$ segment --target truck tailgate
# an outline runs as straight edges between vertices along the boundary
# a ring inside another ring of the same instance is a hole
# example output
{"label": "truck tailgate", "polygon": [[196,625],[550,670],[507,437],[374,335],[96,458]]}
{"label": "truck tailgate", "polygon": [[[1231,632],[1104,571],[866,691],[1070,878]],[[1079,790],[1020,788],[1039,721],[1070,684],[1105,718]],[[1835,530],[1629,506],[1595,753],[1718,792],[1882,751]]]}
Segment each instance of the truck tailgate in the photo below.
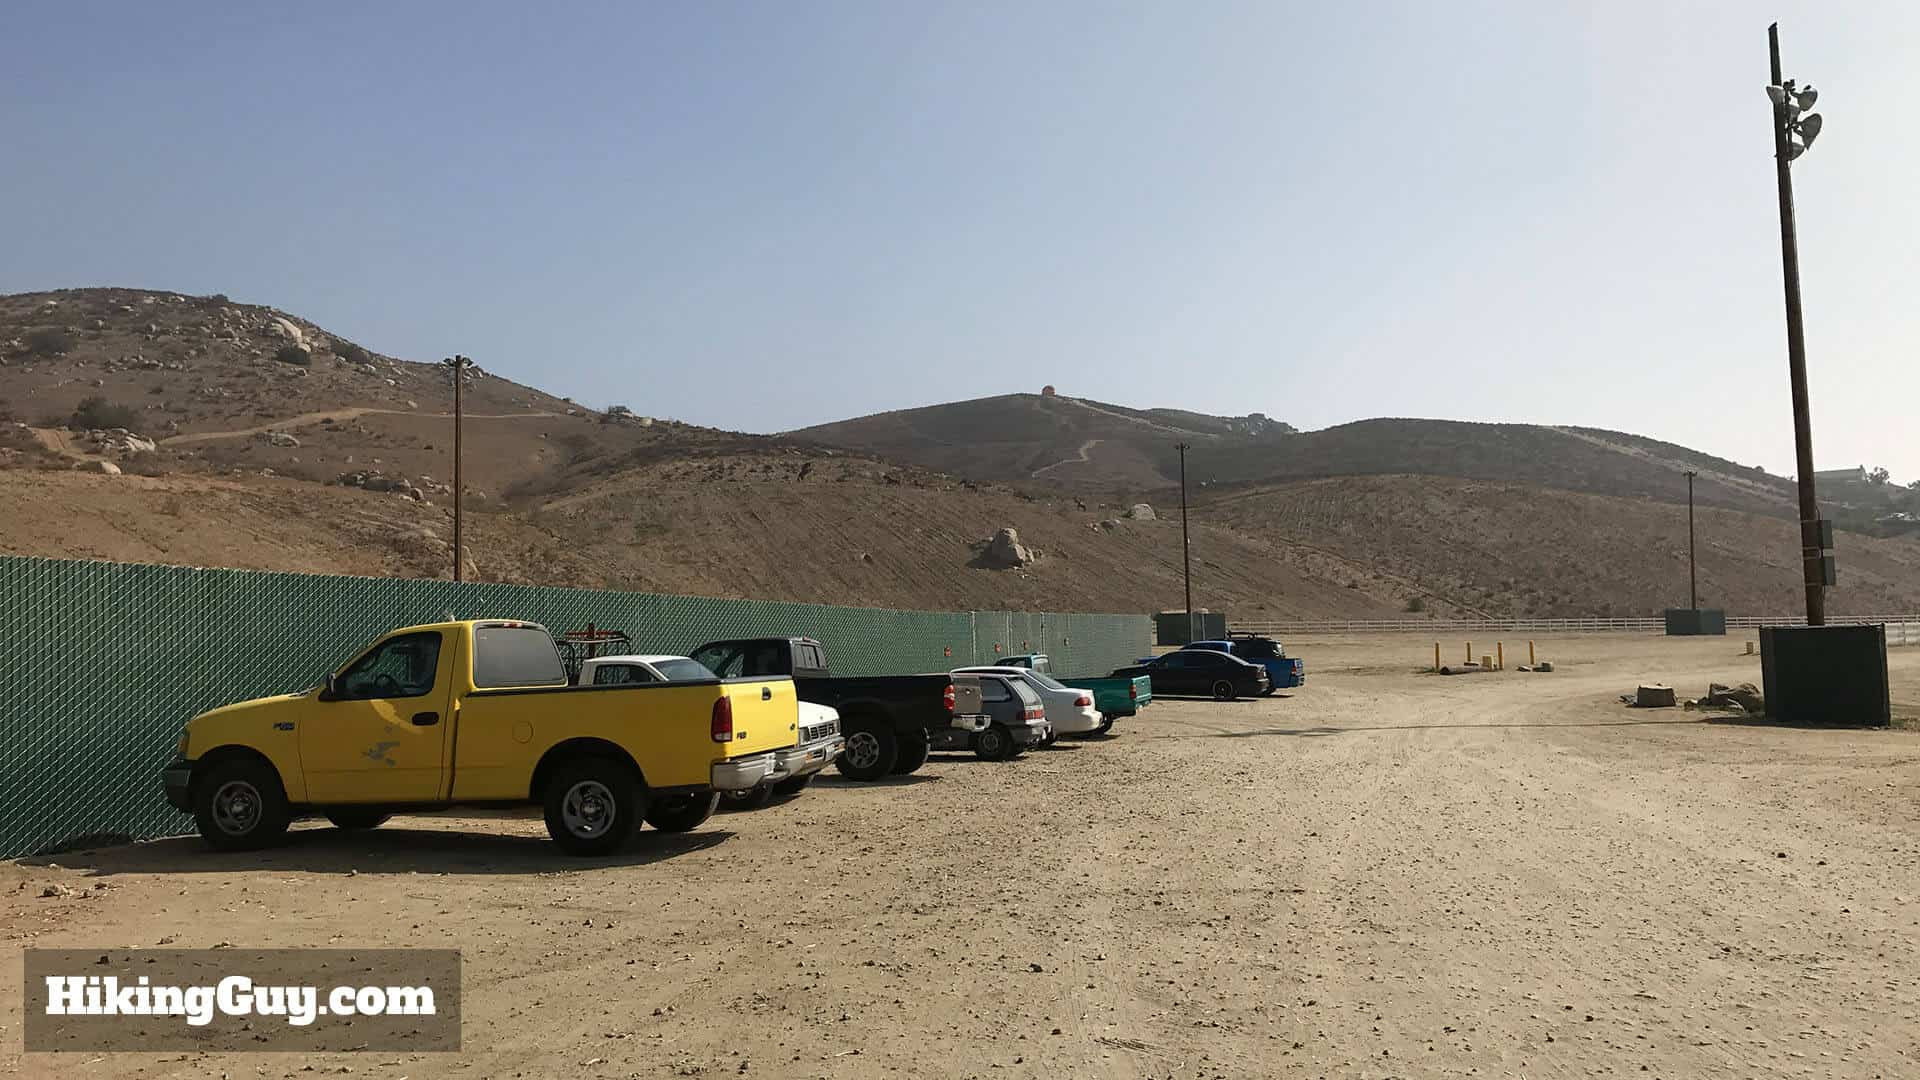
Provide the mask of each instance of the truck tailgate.
{"label": "truck tailgate", "polygon": [[732,679],[724,682],[718,687],[731,706],[733,739],[720,747],[723,758],[732,759],[794,746],[797,738],[798,720],[798,697],[794,683],[789,677]]}

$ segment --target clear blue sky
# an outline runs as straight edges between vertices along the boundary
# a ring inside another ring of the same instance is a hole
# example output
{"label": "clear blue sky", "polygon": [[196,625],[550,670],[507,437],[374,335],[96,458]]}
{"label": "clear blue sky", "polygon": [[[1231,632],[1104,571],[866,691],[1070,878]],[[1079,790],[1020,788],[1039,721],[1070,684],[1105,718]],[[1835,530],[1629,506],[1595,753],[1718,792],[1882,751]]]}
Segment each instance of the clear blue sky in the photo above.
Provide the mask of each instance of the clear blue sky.
{"label": "clear blue sky", "polygon": [[[464,351],[491,370],[587,401],[732,428],[775,431],[854,414],[1057,384],[1063,392],[1127,403],[1270,415],[1312,428],[1380,414],[1587,424],[1645,432],[1790,473],[1792,450],[1765,82],[1765,10],[1744,4],[1204,3],[103,4],[11,3],[0,48],[4,208],[0,292],[107,283],[229,295],[294,311],[376,349],[418,360]],[[1920,477],[1914,422],[1920,255],[1920,5],[1888,2],[1785,10],[1787,72],[1822,88],[1827,132],[1797,167],[1819,464],[1887,464],[1900,480]]]}

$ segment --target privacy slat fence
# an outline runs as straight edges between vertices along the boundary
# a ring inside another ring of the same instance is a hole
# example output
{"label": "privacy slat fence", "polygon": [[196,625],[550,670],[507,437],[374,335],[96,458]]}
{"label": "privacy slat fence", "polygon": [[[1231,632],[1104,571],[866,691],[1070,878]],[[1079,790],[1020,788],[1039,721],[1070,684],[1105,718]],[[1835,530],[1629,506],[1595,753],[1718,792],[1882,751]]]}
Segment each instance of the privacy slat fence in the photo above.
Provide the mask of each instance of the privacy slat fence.
{"label": "privacy slat fence", "polygon": [[799,634],[823,640],[837,674],[938,672],[1019,651],[1048,651],[1064,672],[1108,671],[1150,651],[1151,621],[1144,615],[908,611],[547,587],[258,572],[44,559],[0,558],[0,621],[9,642],[0,671],[0,745],[6,748],[4,784],[0,784],[0,858],[72,845],[93,838],[147,837],[183,831],[190,821],[163,802],[158,776],[187,717],[219,704],[315,686],[326,672],[387,629],[450,617],[528,618],[556,632],[594,626],[627,631],[642,651],[677,653],[721,637]]}

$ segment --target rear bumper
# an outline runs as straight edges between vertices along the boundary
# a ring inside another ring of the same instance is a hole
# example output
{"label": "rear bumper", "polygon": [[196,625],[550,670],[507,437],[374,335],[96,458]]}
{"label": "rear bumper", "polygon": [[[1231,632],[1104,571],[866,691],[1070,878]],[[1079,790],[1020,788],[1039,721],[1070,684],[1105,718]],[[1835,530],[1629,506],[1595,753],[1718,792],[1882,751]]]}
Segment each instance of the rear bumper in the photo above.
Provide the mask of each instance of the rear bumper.
{"label": "rear bumper", "polygon": [[985,715],[969,714],[955,714],[951,719],[948,726],[953,729],[976,733],[984,730],[991,725],[991,718]]}
{"label": "rear bumper", "polygon": [[1036,723],[1008,726],[1008,730],[1016,744],[1023,746],[1032,746],[1044,742],[1054,729],[1051,723],[1043,720]]}
{"label": "rear bumper", "polygon": [[162,777],[167,803],[177,809],[188,812],[192,811],[191,783],[193,763],[182,759],[176,759],[162,770]]}
{"label": "rear bumper", "polygon": [[1084,734],[1097,730],[1100,722],[1099,712],[1095,707],[1089,706],[1082,708],[1078,707],[1064,711],[1055,724],[1055,730],[1061,734]]}
{"label": "rear bumper", "polygon": [[773,780],[777,750],[712,764],[710,778],[712,789],[724,792],[750,790]]}
{"label": "rear bumper", "polygon": [[774,764],[770,781],[777,782],[792,778],[811,775],[820,771],[833,762],[845,748],[845,737],[837,734],[828,738],[820,739],[805,745],[774,752]]}

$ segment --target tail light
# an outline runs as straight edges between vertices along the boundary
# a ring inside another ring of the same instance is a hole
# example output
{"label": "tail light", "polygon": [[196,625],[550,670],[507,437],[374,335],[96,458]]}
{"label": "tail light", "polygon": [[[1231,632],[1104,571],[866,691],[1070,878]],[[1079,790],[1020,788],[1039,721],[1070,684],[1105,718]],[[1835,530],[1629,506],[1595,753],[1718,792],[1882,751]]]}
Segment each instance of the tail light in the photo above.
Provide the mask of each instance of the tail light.
{"label": "tail light", "polygon": [[1093,698],[1089,695],[1082,694],[1077,698],[1075,704],[1079,707],[1087,707],[1093,705]]}
{"label": "tail light", "polygon": [[950,713],[954,712],[956,708],[956,693],[953,685],[950,682],[946,687],[944,693],[944,705],[946,710]]}
{"label": "tail light", "polygon": [[1024,713],[1024,718],[1029,721],[1037,721],[1044,719],[1044,709],[1039,707],[1035,707],[1029,706]]}
{"label": "tail light", "polygon": [[1129,692],[1130,700],[1137,702],[1138,698],[1138,685],[1129,680]]}
{"label": "tail light", "polygon": [[711,716],[711,739],[717,743],[727,743],[732,741],[734,737],[732,702],[730,698],[723,695],[714,704]]}

